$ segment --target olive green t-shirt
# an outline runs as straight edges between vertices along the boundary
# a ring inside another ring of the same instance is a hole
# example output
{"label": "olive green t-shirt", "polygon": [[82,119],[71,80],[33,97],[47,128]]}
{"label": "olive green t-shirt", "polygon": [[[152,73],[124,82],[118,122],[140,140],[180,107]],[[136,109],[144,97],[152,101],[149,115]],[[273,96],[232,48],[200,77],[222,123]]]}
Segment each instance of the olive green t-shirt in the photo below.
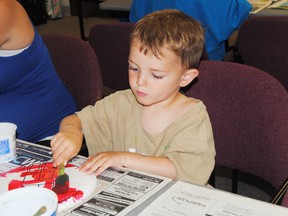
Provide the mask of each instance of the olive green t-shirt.
{"label": "olive green t-shirt", "polygon": [[171,124],[162,132],[155,134],[149,134],[143,129],[140,116],[142,107],[136,100],[131,90],[123,90],[110,95],[99,101],[93,106],[87,106],[79,112],[77,114],[81,121],[85,138],[88,145],[89,155],[93,155],[99,152],[110,151],[134,151],[140,154],[152,156],[159,156],[168,157],[173,163],[177,171],[177,179],[203,185],[206,185],[215,164],[215,149],[211,123],[206,108],[202,102],[198,101],[192,108]]}

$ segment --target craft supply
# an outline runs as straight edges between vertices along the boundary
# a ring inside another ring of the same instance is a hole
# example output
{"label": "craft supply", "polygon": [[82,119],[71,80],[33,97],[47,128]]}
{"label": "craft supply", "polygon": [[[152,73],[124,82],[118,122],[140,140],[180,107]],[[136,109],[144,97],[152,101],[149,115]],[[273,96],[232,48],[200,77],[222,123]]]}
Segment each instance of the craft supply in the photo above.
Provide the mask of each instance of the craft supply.
{"label": "craft supply", "polygon": [[[65,172],[69,177],[69,190],[65,193],[55,193],[52,189],[55,185],[55,180],[58,175],[58,167],[54,167],[52,162],[45,162],[47,163],[29,165],[29,167],[19,167],[12,169],[1,175],[0,180],[0,194],[6,192],[11,188],[15,189],[20,188],[40,188],[44,187],[48,189],[57,196],[58,202],[57,213],[61,213],[68,210],[76,205],[78,205],[88,198],[91,197],[95,190],[97,184],[97,180],[95,175],[87,175],[79,171],[77,166],[69,163],[65,165]],[[33,204],[33,208],[28,216],[33,216],[38,209],[43,205],[47,206],[47,212],[43,215],[48,216],[49,206],[44,203],[35,206]],[[0,216],[5,215],[0,213]],[[21,214],[17,214],[19,215],[24,216]]]}
{"label": "craft supply", "polygon": [[44,206],[40,207],[40,209],[32,216],[40,216],[44,214],[47,210],[47,207],[45,206]]}
{"label": "craft supply", "polygon": [[16,157],[16,131],[17,127],[15,124],[7,122],[1,122],[0,125],[0,163],[4,163],[8,162],[12,160]]}
{"label": "craft supply", "polygon": [[37,187],[23,187],[6,192],[0,195],[0,215],[3,216],[44,216],[56,216],[58,205],[58,198],[56,194],[49,189]]}
{"label": "craft supply", "polygon": [[57,194],[61,194],[66,193],[69,189],[69,177],[65,172],[65,167],[64,163],[61,163],[58,168],[58,173],[59,173],[55,180],[55,186],[51,189]]}

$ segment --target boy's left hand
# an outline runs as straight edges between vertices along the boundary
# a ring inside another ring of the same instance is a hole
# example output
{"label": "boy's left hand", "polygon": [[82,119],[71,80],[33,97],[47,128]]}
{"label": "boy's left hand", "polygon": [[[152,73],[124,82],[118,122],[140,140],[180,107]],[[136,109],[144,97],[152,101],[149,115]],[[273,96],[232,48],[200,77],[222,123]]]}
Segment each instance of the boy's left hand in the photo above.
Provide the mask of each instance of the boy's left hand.
{"label": "boy's left hand", "polygon": [[110,167],[123,167],[124,165],[124,159],[126,155],[131,153],[123,152],[102,152],[90,157],[89,157],[87,161],[83,164],[80,166],[79,170],[82,172],[84,172],[89,175],[90,174],[94,173],[97,176],[103,172],[105,170]]}

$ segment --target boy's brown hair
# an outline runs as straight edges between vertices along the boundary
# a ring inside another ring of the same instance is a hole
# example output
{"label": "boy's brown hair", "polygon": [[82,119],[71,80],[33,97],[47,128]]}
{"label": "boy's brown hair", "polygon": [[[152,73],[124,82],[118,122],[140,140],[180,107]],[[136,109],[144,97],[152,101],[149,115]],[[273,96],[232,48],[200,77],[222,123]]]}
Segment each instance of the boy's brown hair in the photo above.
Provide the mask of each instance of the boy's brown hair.
{"label": "boy's brown hair", "polygon": [[178,10],[160,10],[147,15],[140,20],[133,26],[130,36],[130,45],[136,42],[140,42],[141,46],[140,50],[146,54],[149,50],[157,57],[163,57],[163,49],[168,49],[181,58],[182,65],[187,69],[197,68],[204,48],[204,31],[200,23],[191,17]]}

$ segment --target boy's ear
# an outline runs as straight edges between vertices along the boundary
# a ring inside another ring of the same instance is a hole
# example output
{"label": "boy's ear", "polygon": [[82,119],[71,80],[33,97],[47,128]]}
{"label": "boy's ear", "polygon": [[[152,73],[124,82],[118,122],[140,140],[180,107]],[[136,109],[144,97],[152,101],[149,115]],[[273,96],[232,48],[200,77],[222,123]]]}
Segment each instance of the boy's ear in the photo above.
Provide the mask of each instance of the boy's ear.
{"label": "boy's ear", "polygon": [[190,83],[197,77],[199,73],[198,69],[190,69],[186,70],[182,76],[181,82],[180,83],[180,87],[184,87],[188,85]]}

